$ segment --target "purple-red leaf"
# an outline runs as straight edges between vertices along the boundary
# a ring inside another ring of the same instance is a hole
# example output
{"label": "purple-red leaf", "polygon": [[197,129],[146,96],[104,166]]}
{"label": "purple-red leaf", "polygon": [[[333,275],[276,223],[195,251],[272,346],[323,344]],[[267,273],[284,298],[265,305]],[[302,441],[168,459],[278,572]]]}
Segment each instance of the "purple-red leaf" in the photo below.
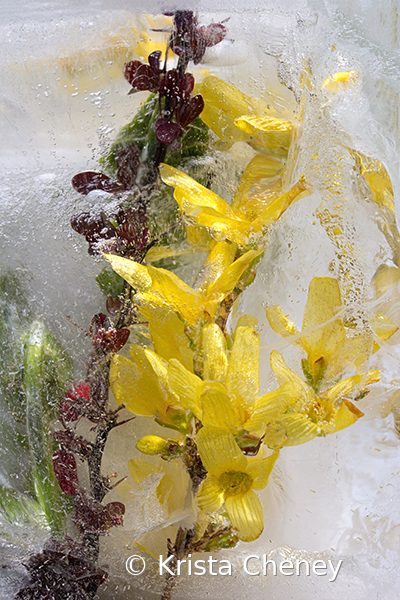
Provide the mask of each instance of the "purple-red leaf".
{"label": "purple-red leaf", "polygon": [[122,524],[125,511],[125,506],[119,502],[113,502],[103,505],[92,497],[84,490],[80,489],[74,497],[74,502],[76,513],[72,520],[86,533],[95,533],[100,534],[104,533],[112,527]]}
{"label": "purple-red leaf", "polygon": [[173,70],[169,70],[165,75],[160,82],[158,90],[160,95],[172,98],[176,95],[177,91],[177,86],[179,79],[179,73]]}
{"label": "purple-red leaf", "polygon": [[193,75],[189,73],[185,73],[178,82],[177,88],[178,88],[178,99],[180,103],[186,102],[188,101],[193,90],[195,81]]}
{"label": "purple-red leaf", "polygon": [[175,114],[177,120],[183,129],[188,125],[200,115],[204,108],[204,102],[203,98],[199,93],[193,97],[187,102],[176,109]]}
{"label": "purple-red leaf", "polygon": [[78,420],[83,413],[83,407],[90,402],[90,390],[88,384],[85,382],[80,382],[70,389],[64,399],[60,402],[59,411],[59,416],[65,428],[67,424]]}
{"label": "purple-red leaf", "polygon": [[149,242],[149,229],[146,227],[141,230],[140,235],[138,232],[136,239],[136,250],[139,251],[143,249],[145,245]]}
{"label": "purple-red leaf", "polygon": [[138,61],[131,61],[125,64],[123,73],[125,78],[131,85],[135,89],[139,91],[144,91],[146,90],[155,92],[157,90],[159,82],[158,74],[156,75],[150,65],[146,65]]}
{"label": "purple-red leaf", "polygon": [[64,448],[60,448],[53,453],[53,466],[56,477],[62,491],[67,495],[74,496],[78,488],[79,484],[77,473],[76,461],[73,453]]}
{"label": "purple-red leaf", "polygon": [[199,32],[203,39],[205,43],[206,47],[211,47],[218,44],[225,38],[227,31],[225,26],[221,23],[212,23],[207,26],[202,26],[199,28]]}
{"label": "purple-red leaf", "polygon": [[90,390],[89,386],[86,382],[82,381],[81,381],[70,389],[67,394],[67,397],[73,400],[79,399],[81,398],[86,400],[90,400]]}
{"label": "purple-red leaf", "polygon": [[155,122],[154,127],[157,140],[161,143],[166,144],[170,144],[179,137],[182,131],[181,127],[178,123],[170,122],[167,119],[161,118]]}
{"label": "purple-red leaf", "polygon": [[154,75],[158,77],[160,72],[160,63],[161,51],[155,51],[148,56],[148,62],[152,70]]}
{"label": "purple-red leaf", "polygon": [[85,195],[94,190],[101,190],[109,193],[125,189],[118,182],[113,180],[105,174],[93,171],[86,171],[76,175],[72,178],[71,183],[75,190],[84,195]]}
{"label": "purple-red leaf", "polygon": [[125,507],[123,503],[119,502],[111,502],[105,505],[105,509],[107,516],[107,520],[106,524],[109,528],[113,526],[118,526],[123,524],[123,516],[125,512]]}
{"label": "purple-red leaf", "polygon": [[106,308],[109,313],[113,316],[116,316],[121,308],[122,304],[120,300],[116,297],[110,295],[107,297],[106,304]]}
{"label": "purple-red leaf", "polygon": [[59,411],[59,416],[62,423],[66,428],[68,423],[76,422],[81,415],[81,412],[77,410],[75,406],[74,407],[74,402],[69,399],[65,398],[60,402]]}
{"label": "purple-red leaf", "polygon": [[87,456],[90,454],[90,450],[91,446],[89,442],[82,437],[76,435],[73,431],[69,430],[64,431],[62,430],[56,430],[53,434],[55,441],[62,446],[64,446],[66,449],[79,454],[83,456]]}
{"label": "purple-red leaf", "polygon": [[129,338],[130,334],[130,330],[127,328],[122,328],[118,330],[117,330],[114,337],[114,346],[113,350],[114,352],[118,352],[127,342]]}

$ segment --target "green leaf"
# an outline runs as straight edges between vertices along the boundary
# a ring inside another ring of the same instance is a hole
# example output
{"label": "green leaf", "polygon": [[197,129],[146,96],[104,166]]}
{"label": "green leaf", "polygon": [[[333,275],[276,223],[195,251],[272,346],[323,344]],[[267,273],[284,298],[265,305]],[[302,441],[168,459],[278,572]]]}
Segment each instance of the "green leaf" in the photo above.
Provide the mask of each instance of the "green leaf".
{"label": "green leaf", "polygon": [[137,145],[141,152],[147,144],[147,155],[151,156],[150,147],[157,144],[154,131],[152,125],[159,116],[158,99],[157,95],[151,94],[143,104],[130,123],[122,127],[110,149],[109,155],[99,160],[101,164],[115,174],[118,168],[116,161],[117,154],[127,145]]}
{"label": "green leaf", "polygon": [[100,288],[102,293],[107,296],[111,295],[117,297],[122,293],[123,289],[124,282],[123,278],[114,271],[108,267],[104,267],[100,273],[96,276],[96,281]]}
{"label": "green leaf", "polygon": [[198,116],[191,124],[182,135],[179,139],[180,145],[177,149],[172,152],[168,151],[165,160],[166,163],[177,168],[190,158],[198,158],[205,155],[208,149],[209,143],[209,129]]}
{"label": "green leaf", "polygon": [[58,404],[70,379],[70,362],[62,348],[42,323],[35,321],[23,338],[23,379],[26,401],[26,420],[27,436],[32,464],[34,491],[38,501],[54,534],[61,534],[65,529],[64,504],[62,495],[54,474],[52,462],[53,442],[50,431],[50,424],[55,415]]}
{"label": "green leaf", "polygon": [[48,527],[47,520],[40,504],[29,496],[7,487],[0,485],[0,513],[1,517],[10,523],[16,525],[21,525],[28,524],[44,528]]}

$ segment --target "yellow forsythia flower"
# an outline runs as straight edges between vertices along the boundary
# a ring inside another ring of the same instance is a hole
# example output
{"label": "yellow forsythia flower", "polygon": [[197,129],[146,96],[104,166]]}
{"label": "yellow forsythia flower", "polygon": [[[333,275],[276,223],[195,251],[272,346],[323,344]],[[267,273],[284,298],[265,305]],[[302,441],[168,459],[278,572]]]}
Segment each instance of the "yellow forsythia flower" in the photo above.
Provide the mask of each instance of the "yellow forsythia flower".
{"label": "yellow forsythia flower", "polygon": [[248,429],[247,422],[252,416],[253,406],[269,402],[274,405],[276,413],[285,408],[294,400],[281,389],[259,396],[259,335],[253,327],[239,326],[236,330],[232,349],[228,353],[225,337],[218,325],[209,323],[203,327],[202,334],[204,361],[204,380],[187,370],[179,361],[171,359],[168,371],[168,378],[170,389],[177,397],[184,408],[193,412],[204,425],[214,425],[221,428],[227,428],[233,433]]}
{"label": "yellow forsythia flower", "polygon": [[246,95],[233,85],[213,76],[208,76],[203,81],[198,90],[203,97],[205,104],[204,108],[200,116],[207,126],[221,139],[229,143],[244,141],[248,143],[259,152],[264,152],[282,159],[286,158],[292,141],[294,128],[291,122],[271,115],[267,104],[261,101]]}
{"label": "yellow forsythia flower", "polygon": [[291,397],[292,401],[287,406],[283,406],[280,414],[272,415],[269,409],[274,408],[274,403],[265,403],[262,398],[256,401],[254,405],[252,418],[246,423],[246,429],[264,434],[263,442],[271,448],[277,448],[305,443],[317,437],[337,432],[355,423],[363,414],[353,403],[346,399],[360,383],[366,385],[377,382],[380,377],[379,371],[370,371],[367,376],[360,374],[347,378],[328,389],[317,394],[311,386],[289,369],[280,353],[273,351],[270,360],[272,368],[282,389],[288,389],[287,397]]}
{"label": "yellow forsythia flower", "polygon": [[316,277],[311,280],[304,314],[302,331],[298,332],[295,325],[278,305],[268,308],[266,312],[269,323],[273,330],[280,335],[287,338],[302,348],[307,354],[308,369],[313,379],[314,385],[317,389],[324,378],[328,380],[339,376],[354,365],[358,370],[371,354],[372,346],[370,336],[365,335],[349,336],[339,311],[343,308],[339,285],[336,279],[327,277]]}
{"label": "yellow forsythia flower", "polygon": [[271,456],[257,460],[249,461],[243,453],[228,430],[210,426],[206,426],[198,432],[196,440],[199,453],[203,463],[208,472],[208,476],[203,483],[197,496],[197,502],[201,510],[206,513],[218,511],[224,503],[226,511],[233,526],[238,532],[239,539],[249,542],[258,538],[263,530],[263,511],[261,503],[255,491],[263,489],[267,484],[279,452],[275,451]]}
{"label": "yellow forsythia flower", "polygon": [[195,327],[201,320],[211,320],[216,314],[221,302],[234,288],[250,263],[260,255],[263,250],[250,250],[234,261],[234,256],[236,248],[233,244],[222,243],[216,245],[213,249],[208,260],[199,275],[197,286],[193,289],[173,273],[164,269],[151,266],[145,266],[129,259],[114,255],[104,255],[110,262],[113,269],[129,283],[137,293],[135,299],[138,304],[146,311],[147,306],[169,307],[190,325]]}
{"label": "yellow forsythia flower", "polygon": [[[232,206],[210,190],[201,185],[184,173],[168,165],[162,164],[160,168],[160,175],[164,183],[175,188],[174,196],[183,213],[199,226],[205,226],[213,238],[219,240],[227,239],[244,247],[259,242],[267,226],[276,222],[289,206],[299,199],[312,193],[313,189],[302,177],[288,192],[275,194],[258,195],[257,201],[259,208],[258,215],[253,212],[246,202],[241,202],[237,196]],[[248,171],[243,177],[249,178]],[[250,198],[254,199],[255,194]]]}
{"label": "yellow forsythia flower", "polygon": [[186,413],[177,402],[168,385],[168,374],[167,363],[154,352],[136,345],[132,345],[130,351],[131,360],[121,355],[115,355],[112,360],[110,370],[110,384],[115,397],[118,404],[124,404],[127,409],[137,415],[155,418],[168,426],[179,430],[183,433],[187,433],[190,429],[186,417]]}

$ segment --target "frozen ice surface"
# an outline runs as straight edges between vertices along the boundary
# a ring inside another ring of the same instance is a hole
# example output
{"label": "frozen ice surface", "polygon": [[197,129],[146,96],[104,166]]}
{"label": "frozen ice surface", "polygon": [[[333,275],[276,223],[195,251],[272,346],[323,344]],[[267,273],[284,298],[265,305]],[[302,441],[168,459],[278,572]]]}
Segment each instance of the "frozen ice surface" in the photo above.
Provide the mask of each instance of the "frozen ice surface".
{"label": "frozen ice surface", "polygon": [[[304,105],[304,123],[299,143],[299,152],[287,179],[295,180],[303,171],[320,192],[294,205],[270,234],[270,243],[256,280],[241,302],[240,311],[257,314],[262,341],[262,384],[265,391],[276,385],[268,365],[270,349],[280,349],[294,369],[299,363],[299,353],[271,331],[265,319],[265,306],[277,303],[300,324],[310,278],[340,272],[339,250],[322,225],[324,210],[336,206],[329,185],[330,178],[340,173],[339,190],[346,201],[339,211],[340,224],[352,231],[352,246],[356,259],[351,272],[349,292],[369,310],[371,291],[370,280],[379,262],[390,261],[390,250],[375,224],[375,207],[355,193],[347,152],[350,147],[382,160],[390,174],[397,198],[400,187],[398,102],[400,65],[398,43],[398,2],[297,0],[276,3],[266,2],[220,3],[219,10],[231,14],[228,45],[210,52],[204,68],[273,103],[276,112],[290,119],[296,106],[292,92],[298,91],[300,74],[306,67],[311,75],[313,93]],[[89,342],[66,320],[66,316],[86,328],[93,314],[105,308],[93,277],[102,266],[87,255],[85,243],[69,229],[70,216],[98,200],[81,198],[70,188],[70,177],[80,170],[96,168],[97,159],[132,113],[132,98],[126,96],[126,85],[112,65],[122,57],[114,52],[117,38],[122,54],[137,21],[134,9],[156,13],[171,7],[171,1],[136,2],[134,7],[123,1],[30,3],[22,0],[1,6],[1,59],[4,64],[0,111],[1,216],[0,233],[3,263],[17,268],[27,277],[31,304],[76,359],[82,373]],[[372,359],[382,372],[382,383],[359,404],[366,416],[350,429],[299,447],[283,449],[270,485],[261,494],[265,509],[265,530],[260,540],[217,555],[235,565],[232,577],[183,577],[174,591],[175,600],[218,599],[325,600],[390,600],[400,598],[399,554],[400,550],[400,445],[388,407],[389,394],[399,385],[398,368],[400,353],[397,346],[388,344]],[[126,574],[125,559],[138,551],[131,543],[134,534],[169,522],[154,501],[150,512],[145,497],[138,496],[142,510],[135,512],[133,500],[127,507],[127,524],[104,539],[102,561],[110,565],[111,579],[99,596],[104,599],[158,598],[163,584],[150,560],[147,576],[135,578]],[[243,573],[242,562],[245,555],[267,553],[276,558],[343,559],[343,565],[335,582],[329,582],[327,577],[252,577]],[[111,439],[105,469],[126,475],[126,459],[136,456],[135,443],[148,430],[126,425],[123,438]],[[0,546],[1,561],[13,568],[26,557],[27,548],[40,547],[44,532],[13,530]],[[335,72],[354,69],[360,73],[360,84],[350,91],[324,98],[319,94],[323,81]],[[1,570],[0,599],[9,600],[22,571]],[[232,195],[232,171],[227,170],[215,189]],[[204,18],[214,7],[210,1],[191,1],[184,8],[196,7]],[[188,507],[182,502],[180,517],[186,518]]]}

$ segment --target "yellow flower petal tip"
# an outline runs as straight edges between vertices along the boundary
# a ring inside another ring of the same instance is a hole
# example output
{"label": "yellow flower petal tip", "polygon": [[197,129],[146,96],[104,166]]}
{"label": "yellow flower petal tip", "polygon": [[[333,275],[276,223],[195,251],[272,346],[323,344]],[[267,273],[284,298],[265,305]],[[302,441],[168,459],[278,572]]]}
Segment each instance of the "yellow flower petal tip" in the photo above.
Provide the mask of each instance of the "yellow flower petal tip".
{"label": "yellow flower petal tip", "polygon": [[347,87],[351,85],[357,85],[360,81],[360,76],[358,72],[354,70],[350,70],[348,71],[338,72],[325,80],[322,85],[322,90],[329,90],[334,92],[338,91],[343,88]]}

